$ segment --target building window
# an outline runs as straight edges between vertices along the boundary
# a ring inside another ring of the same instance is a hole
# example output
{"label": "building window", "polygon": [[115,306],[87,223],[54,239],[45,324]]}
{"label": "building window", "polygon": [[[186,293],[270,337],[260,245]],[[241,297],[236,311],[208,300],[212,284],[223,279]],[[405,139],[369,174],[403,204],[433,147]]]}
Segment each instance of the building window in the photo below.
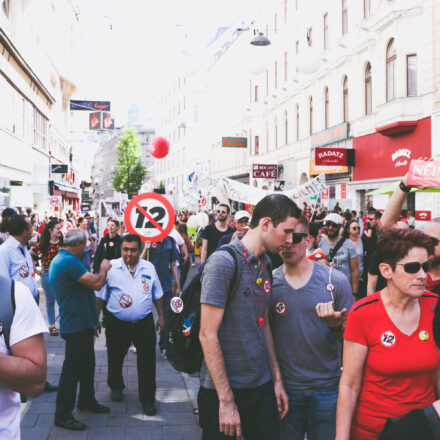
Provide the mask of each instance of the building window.
{"label": "building window", "polygon": [[278,147],[278,130],[277,119],[275,116],[274,121],[274,141],[275,149],[279,148]]}
{"label": "building window", "polygon": [[328,48],[328,13],[325,13],[323,17],[323,38],[324,50],[327,50]]}
{"label": "building window", "polygon": [[310,47],[312,47],[313,40],[312,37],[313,39],[312,27],[311,27],[307,29],[307,42]]}
{"label": "building window", "polygon": [[254,88],[254,101],[257,102],[259,101],[259,86],[256,85]]}
{"label": "building window", "polygon": [[268,96],[269,92],[269,72],[270,71],[266,70],[266,96]]}
{"label": "building window", "polygon": [[364,0],[364,19],[368,18],[370,16],[371,10],[371,1],[369,0]]}
{"label": "building window", "polygon": [[300,138],[300,119],[299,108],[299,104],[296,104],[296,140],[298,141]]}
{"label": "building window", "polygon": [[312,135],[313,131],[313,101],[311,96],[309,99],[309,135]]}
{"label": "building window", "polygon": [[284,54],[284,80],[287,81],[288,81],[288,54],[286,51]]}
{"label": "building window", "polygon": [[348,31],[348,10],[347,6],[348,0],[342,0],[342,35],[345,35]]}
{"label": "building window", "polygon": [[346,75],[343,82],[343,118],[344,122],[348,122],[349,114],[349,102],[348,79]]}
{"label": "building window", "polygon": [[299,41],[297,40],[295,44],[295,52],[297,56],[299,53]]}
{"label": "building window", "polygon": [[34,145],[44,150],[47,150],[47,119],[34,107]]}
{"label": "building window", "polygon": [[324,93],[324,127],[326,130],[329,126],[329,98],[328,87],[326,87]]}
{"label": "building window", "polygon": [[288,114],[286,110],[284,113],[285,131],[285,145],[288,145]]}
{"label": "building window", "polygon": [[417,96],[417,54],[407,55],[407,96]]}
{"label": "building window", "polygon": [[254,140],[255,154],[255,155],[259,155],[259,136],[255,136]]}
{"label": "building window", "polygon": [[368,115],[372,113],[372,85],[371,68],[371,64],[367,63],[365,70],[365,114]]}
{"label": "building window", "polygon": [[284,23],[287,23],[287,1],[289,0],[285,0],[284,3]]}
{"label": "building window", "polygon": [[277,13],[275,13],[274,18],[274,34],[278,33],[277,32]]}
{"label": "building window", "polygon": [[278,85],[278,73],[277,62],[275,62],[274,65],[274,88],[277,89]]}
{"label": "building window", "polygon": [[395,75],[396,53],[394,38],[393,40],[392,38],[388,45],[386,55],[386,96],[388,102],[396,98],[395,89]]}
{"label": "building window", "polygon": [[266,152],[270,151],[269,150],[269,124],[266,120]]}

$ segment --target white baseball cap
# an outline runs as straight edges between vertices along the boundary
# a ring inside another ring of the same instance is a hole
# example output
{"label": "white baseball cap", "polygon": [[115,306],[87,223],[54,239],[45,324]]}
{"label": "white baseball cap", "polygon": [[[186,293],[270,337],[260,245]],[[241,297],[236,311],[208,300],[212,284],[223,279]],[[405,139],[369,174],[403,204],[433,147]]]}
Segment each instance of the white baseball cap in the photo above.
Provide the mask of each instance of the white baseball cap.
{"label": "white baseball cap", "polygon": [[251,219],[249,218],[251,217],[250,214],[245,210],[239,210],[241,211],[237,211],[234,215],[234,220],[237,221],[243,218]]}
{"label": "white baseball cap", "polygon": [[342,225],[343,223],[343,219],[339,214],[335,213],[329,213],[324,219],[324,223],[328,222],[332,222],[338,225]]}

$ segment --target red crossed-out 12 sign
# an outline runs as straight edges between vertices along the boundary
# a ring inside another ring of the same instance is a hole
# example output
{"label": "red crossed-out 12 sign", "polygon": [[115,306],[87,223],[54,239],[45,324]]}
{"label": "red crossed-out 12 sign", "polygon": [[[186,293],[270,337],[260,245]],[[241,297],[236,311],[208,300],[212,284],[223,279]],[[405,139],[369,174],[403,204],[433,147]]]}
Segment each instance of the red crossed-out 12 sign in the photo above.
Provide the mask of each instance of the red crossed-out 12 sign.
{"label": "red crossed-out 12 sign", "polygon": [[127,206],[124,215],[125,224],[128,232],[136,234],[140,236],[143,242],[148,241],[154,243],[162,240],[168,236],[174,225],[175,217],[174,210],[170,202],[162,195],[155,193],[144,193],[132,199]]}
{"label": "red crossed-out 12 sign", "polygon": [[201,195],[199,199],[199,207],[205,207],[207,204],[207,200],[205,196]]}
{"label": "red crossed-out 12 sign", "polygon": [[52,207],[56,207],[61,205],[61,197],[59,196],[51,196],[49,199],[49,203]]}

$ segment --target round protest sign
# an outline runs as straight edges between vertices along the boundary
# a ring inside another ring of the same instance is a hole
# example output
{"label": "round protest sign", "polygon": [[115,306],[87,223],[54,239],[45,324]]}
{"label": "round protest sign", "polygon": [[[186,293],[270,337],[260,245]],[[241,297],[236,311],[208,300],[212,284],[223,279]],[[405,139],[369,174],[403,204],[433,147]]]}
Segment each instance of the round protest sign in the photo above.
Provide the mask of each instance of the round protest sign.
{"label": "round protest sign", "polygon": [[61,202],[61,198],[58,196],[53,196],[49,198],[49,204],[53,207],[55,207],[60,206]]}
{"label": "round protest sign", "polygon": [[162,240],[168,236],[174,225],[175,217],[174,210],[170,202],[162,195],[155,193],[144,193],[132,199],[128,204],[124,214],[124,220],[128,232],[136,234],[140,236],[143,242],[148,241],[154,243]]}
{"label": "round protest sign", "polygon": [[207,204],[207,200],[205,196],[201,195],[199,199],[199,207],[205,207]]}

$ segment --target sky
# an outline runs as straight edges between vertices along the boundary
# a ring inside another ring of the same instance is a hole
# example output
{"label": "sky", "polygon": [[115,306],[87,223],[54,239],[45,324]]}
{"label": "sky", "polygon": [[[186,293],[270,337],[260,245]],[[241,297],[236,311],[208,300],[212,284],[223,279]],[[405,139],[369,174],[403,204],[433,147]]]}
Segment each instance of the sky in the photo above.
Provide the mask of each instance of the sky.
{"label": "sky", "polygon": [[81,76],[82,84],[75,99],[95,99],[112,101],[112,110],[118,127],[126,122],[129,106],[138,105],[143,116],[154,117],[153,96],[163,82],[164,78],[178,71],[181,61],[191,59],[183,56],[184,51],[190,54],[196,54],[214,37],[219,27],[239,24],[246,27],[256,14],[264,0],[83,0],[73,0],[79,8],[80,45],[84,54],[84,61]]}

